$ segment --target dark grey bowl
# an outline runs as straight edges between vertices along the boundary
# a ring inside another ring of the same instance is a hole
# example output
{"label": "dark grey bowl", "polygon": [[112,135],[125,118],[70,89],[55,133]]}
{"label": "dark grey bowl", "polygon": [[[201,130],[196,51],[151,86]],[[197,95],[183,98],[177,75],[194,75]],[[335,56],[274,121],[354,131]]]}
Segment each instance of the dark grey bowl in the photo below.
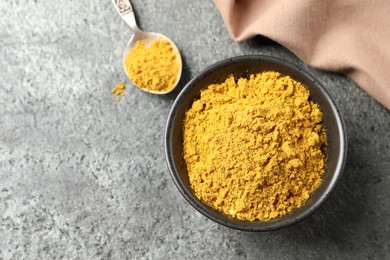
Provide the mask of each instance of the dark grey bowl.
{"label": "dark grey bowl", "polygon": [[[327,199],[334,189],[340,177],[344,167],[347,151],[345,126],[339,111],[329,93],[313,76],[303,69],[281,59],[267,56],[251,55],[232,58],[217,63],[209,67],[200,73],[187,84],[176,99],[170,112],[166,128],[165,148],[167,163],[174,182],[185,199],[197,210],[211,220],[231,228],[249,231],[263,231],[274,230],[289,226],[305,218],[317,210]],[[319,105],[323,113],[323,123],[327,130],[327,153],[326,170],[321,184],[304,205],[281,217],[270,221],[246,221],[235,219],[214,209],[201,201],[196,197],[190,185],[185,162],[183,158],[183,143],[182,130],[185,113],[191,106],[194,100],[199,98],[200,90],[213,83],[221,83],[231,74],[244,77],[253,73],[260,72],[266,70],[278,71],[293,78],[307,86],[311,94],[310,98]]]}

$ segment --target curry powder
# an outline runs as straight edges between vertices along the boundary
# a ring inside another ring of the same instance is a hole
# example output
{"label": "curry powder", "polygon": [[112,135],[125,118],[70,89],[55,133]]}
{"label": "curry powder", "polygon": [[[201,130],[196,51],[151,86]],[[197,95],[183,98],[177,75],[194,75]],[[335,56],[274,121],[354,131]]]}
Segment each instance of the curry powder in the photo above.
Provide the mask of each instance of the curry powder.
{"label": "curry powder", "polygon": [[123,82],[120,82],[111,90],[112,94],[113,94],[117,96],[124,96],[124,92],[126,88]]}
{"label": "curry powder", "polygon": [[115,95],[116,97],[116,101],[119,102],[120,100],[120,96],[124,96],[125,93],[124,92],[126,88],[124,83],[123,82],[119,82],[111,91],[111,93]]}
{"label": "curry powder", "polygon": [[169,41],[162,39],[157,39],[147,46],[145,42],[141,40],[136,42],[135,46],[129,53],[125,59],[125,68],[131,81],[133,82],[139,87],[143,89],[159,92],[171,90],[179,76],[180,63],[177,59],[177,51],[175,51]]}
{"label": "curry powder", "polygon": [[233,76],[228,77],[224,83],[211,85],[202,91],[199,99],[193,102],[192,106],[186,113],[183,128],[183,140],[184,158],[187,166],[190,183],[198,198],[215,208],[238,219],[247,220],[270,220],[281,216],[302,205],[319,185],[325,168],[325,157],[324,148],[326,141],[325,132],[321,124],[322,114],[318,105],[309,100],[310,93],[305,86],[289,77],[272,71],[251,75],[248,79],[240,78],[236,81]]}

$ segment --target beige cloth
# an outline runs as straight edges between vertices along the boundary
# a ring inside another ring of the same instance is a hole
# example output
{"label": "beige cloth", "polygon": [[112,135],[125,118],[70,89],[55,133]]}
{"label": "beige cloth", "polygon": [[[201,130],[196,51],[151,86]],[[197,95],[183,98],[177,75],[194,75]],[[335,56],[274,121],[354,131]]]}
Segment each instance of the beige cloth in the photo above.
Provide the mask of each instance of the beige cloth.
{"label": "beige cloth", "polygon": [[281,44],[290,50],[307,63],[317,68],[343,73],[354,80],[369,94],[390,110],[390,0],[214,0],[222,15],[225,23],[232,38],[238,41],[246,39],[259,34],[267,37]]}

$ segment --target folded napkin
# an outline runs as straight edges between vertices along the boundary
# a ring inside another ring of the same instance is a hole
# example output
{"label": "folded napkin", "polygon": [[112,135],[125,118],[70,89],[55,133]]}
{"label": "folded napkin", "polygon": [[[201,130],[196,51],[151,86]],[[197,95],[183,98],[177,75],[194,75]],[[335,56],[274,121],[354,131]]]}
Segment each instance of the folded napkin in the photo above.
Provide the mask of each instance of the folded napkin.
{"label": "folded napkin", "polygon": [[342,73],[356,81],[364,90],[390,110],[390,0],[384,0],[251,0],[214,0],[221,13],[230,34],[234,40],[240,41],[259,34],[267,37],[279,43],[289,49],[304,61],[312,66],[320,69]]}

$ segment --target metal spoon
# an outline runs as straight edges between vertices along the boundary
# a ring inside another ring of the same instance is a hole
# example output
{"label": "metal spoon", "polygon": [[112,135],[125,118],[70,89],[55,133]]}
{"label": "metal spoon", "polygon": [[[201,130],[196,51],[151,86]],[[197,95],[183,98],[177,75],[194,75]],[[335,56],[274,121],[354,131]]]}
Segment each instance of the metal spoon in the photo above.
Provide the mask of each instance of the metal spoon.
{"label": "metal spoon", "polygon": [[182,65],[181,56],[179,51],[176,45],[170,39],[163,35],[158,33],[144,32],[139,29],[136,23],[134,12],[129,0],[112,0],[116,8],[118,13],[127,24],[132,30],[133,34],[128,43],[124,52],[123,57],[123,65],[127,76],[129,77],[128,73],[125,66],[125,60],[129,53],[135,46],[136,42],[140,40],[144,41],[145,45],[148,46],[152,42],[158,39],[163,39],[169,41],[172,47],[176,54],[176,58],[179,63],[179,74],[176,81],[173,86],[169,90],[165,91],[155,91],[142,88],[138,86],[133,82],[134,85],[144,91],[155,94],[166,94],[174,90],[178,83],[180,79],[182,71]]}

